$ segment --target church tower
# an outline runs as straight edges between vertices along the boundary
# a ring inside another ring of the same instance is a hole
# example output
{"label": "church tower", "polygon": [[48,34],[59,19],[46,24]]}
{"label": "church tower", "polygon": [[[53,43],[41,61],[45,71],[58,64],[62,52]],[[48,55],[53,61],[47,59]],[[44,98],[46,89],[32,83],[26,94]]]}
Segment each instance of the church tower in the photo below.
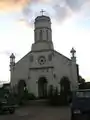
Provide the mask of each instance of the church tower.
{"label": "church tower", "polygon": [[14,70],[15,62],[15,57],[13,53],[12,53],[10,57],[10,72],[13,68]]}
{"label": "church tower", "polygon": [[[36,17],[34,24],[34,29],[35,27],[34,32],[34,44],[32,46],[32,51],[44,50],[49,49],[53,49],[52,36],[51,21],[51,19],[49,17],[42,14],[41,16]],[[42,13],[45,11],[41,11]]]}
{"label": "church tower", "polygon": [[71,85],[75,85],[77,86],[72,86],[72,89],[78,89],[78,80],[77,82],[78,78],[78,74],[76,61],[76,57],[75,53],[76,55],[76,51],[73,47],[70,52],[71,54],[71,62],[72,60],[71,64],[72,62],[71,67],[72,79],[73,81],[72,82],[73,84]]}
{"label": "church tower", "polygon": [[[20,95],[21,98],[23,94],[26,87],[28,91],[28,93],[32,93],[37,97],[41,99],[42,98],[47,98],[49,93],[49,90],[52,86],[53,90],[59,89],[58,90],[59,94],[61,90],[62,87],[64,91],[76,90],[78,87],[78,73],[76,59],[75,55],[76,51],[74,48],[70,51],[71,53],[71,59],[68,58],[63,55],[55,50],[54,49],[52,39],[51,18],[47,16],[42,14],[41,16],[37,16],[35,19],[34,26],[34,42],[32,45],[31,51],[27,54],[21,59],[17,62],[15,62],[15,57],[13,53],[11,54],[10,59],[10,70],[11,78],[10,76],[11,81],[11,85],[12,91],[16,94]],[[42,13],[45,11],[41,11]],[[62,81],[64,82],[61,82]],[[18,87],[19,86],[21,87]],[[20,89],[21,88],[23,89]]]}

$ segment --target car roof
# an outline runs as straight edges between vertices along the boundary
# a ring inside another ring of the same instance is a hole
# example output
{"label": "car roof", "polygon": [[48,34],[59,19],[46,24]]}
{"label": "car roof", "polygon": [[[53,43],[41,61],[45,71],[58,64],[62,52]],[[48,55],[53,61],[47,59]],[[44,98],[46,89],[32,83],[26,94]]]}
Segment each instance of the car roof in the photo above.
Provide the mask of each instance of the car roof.
{"label": "car roof", "polygon": [[90,89],[79,89],[77,90],[72,91],[75,92],[86,92],[86,91],[90,92]]}

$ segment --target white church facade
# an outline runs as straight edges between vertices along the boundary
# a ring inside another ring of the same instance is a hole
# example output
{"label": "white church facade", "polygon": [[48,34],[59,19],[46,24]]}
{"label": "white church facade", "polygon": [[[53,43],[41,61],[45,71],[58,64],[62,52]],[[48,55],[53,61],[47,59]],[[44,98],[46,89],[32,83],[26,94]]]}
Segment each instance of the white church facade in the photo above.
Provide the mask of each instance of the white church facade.
{"label": "white church facade", "polygon": [[24,84],[27,88],[29,93],[33,93],[36,97],[43,97],[48,94],[48,92],[49,86],[53,86],[55,88],[57,87],[59,92],[61,90],[61,86],[60,83],[63,79],[64,78],[68,79],[68,80],[70,83],[70,89],[73,90],[77,89],[78,87],[78,74],[79,76],[78,66],[76,62],[75,52],[76,52],[72,47],[72,50],[70,51],[72,55],[71,59],[68,58],[56,51],[54,49],[52,38],[51,19],[47,16],[42,15],[37,17],[36,17],[34,25],[34,43],[32,44],[31,51],[27,54],[21,59],[16,63],[15,62],[15,57],[13,53],[10,57],[10,63],[11,81],[11,88],[17,92],[18,92],[18,84]]}

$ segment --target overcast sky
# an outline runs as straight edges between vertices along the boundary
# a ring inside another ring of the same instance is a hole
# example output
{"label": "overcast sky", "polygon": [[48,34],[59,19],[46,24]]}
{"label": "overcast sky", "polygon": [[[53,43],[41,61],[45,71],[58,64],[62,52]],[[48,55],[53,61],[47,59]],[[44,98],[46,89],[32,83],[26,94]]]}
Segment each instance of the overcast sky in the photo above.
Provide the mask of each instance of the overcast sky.
{"label": "overcast sky", "polygon": [[89,55],[90,47],[90,19],[90,0],[0,0],[0,81],[10,81],[9,60],[10,62],[9,57],[12,52],[15,53],[16,58],[16,62],[31,50],[31,46],[34,41],[34,25],[33,27],[34,20],[36,16],[41,15],[40,10],[42,9],[46,11],[44,14],[49,16],[51,17],[52,25],[52,37],[54,45],[55,50],[56,50],[62,54],[70,58],[70,51],[73,46],[76,50],[77,64],[78,62],[79,66],[80,75],[88,81],[90,81],[90,62],[89,64],[90,58],[90,53]]}

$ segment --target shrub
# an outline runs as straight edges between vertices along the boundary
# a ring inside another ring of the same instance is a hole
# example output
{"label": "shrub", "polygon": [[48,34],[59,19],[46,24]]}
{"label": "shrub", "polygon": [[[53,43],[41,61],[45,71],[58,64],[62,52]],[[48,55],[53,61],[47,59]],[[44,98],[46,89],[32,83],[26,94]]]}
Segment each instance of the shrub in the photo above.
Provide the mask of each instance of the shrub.
{"label": "shrub", "polygon": [[28,93],[28,100],[35,100],[36,98],[34,94],[32,93]]}
{"label": "shrub", "polygon": [[56,86],[55,90],[53,90],[53,93],[52,90],[52,89],[50,89],[50,93],[52,93],[54,94],[50,94],[49,101],[50,106],[51,105],[58,106],[64,106],[68,105],[69,101],[67,100],[68,96],[67,98],[68,94],[67,96],[66,92],[61,91],[60,95],[58,95],[58,88]]}
{"label": "shrub", "polygon": [[52,85],[49,86],[48,96],[50,99],[53,95],[53,92],[54,90]]}
{"label": "shrub", "polygon": [[60,97],[60,105],[61,105],[65,106],[69,104],[69,99],[68,98],[70,97],[69,94],[64,93],[66,92],[61,92]]}
{"label": "shrub", "polygon": [[58,88],[56,87],[54,91],[54,96],[56,96],[57,98],[58,94]]}
{"label": "shrub", "polygon": [[52,105],[58,105],[58,88],[56,87],[54,91],[53,96],[51,100],[52,102],[51,101]]}
{"label": "shrub", "polygon": [[49,94],[50,92],[49,97],[49,104],[51,105],[55,105],[53,106],[59,105],[59,101],[58,88],[56,86],[55,91],[51,86],[50,88],[49,91],[50,89]]}

